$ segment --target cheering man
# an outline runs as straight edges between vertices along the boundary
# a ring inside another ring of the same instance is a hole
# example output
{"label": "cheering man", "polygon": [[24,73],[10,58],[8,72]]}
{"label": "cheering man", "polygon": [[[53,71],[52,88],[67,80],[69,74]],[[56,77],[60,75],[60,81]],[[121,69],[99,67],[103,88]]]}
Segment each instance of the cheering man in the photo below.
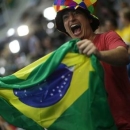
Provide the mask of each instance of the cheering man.
{"label": "cheering man", "polygon": [[72,38],[77,38],[81,41],[77,42],[77,45],[80,53],[87,56],[95,55],[101,62],[102,65],[104,69],[105,75],[105,84],[106,90],[108,94],[108,99],[111,111],[118,129],[119,130],[130,130],[130,85],[126,68],[126,66],[129,61],[127,47],[121,38],[113,31],[101,34],[96,34],[94,33],[96,29],[97,29],[99,25],[99,21],[97,17],[96,17],[90,13],[89,9],[93,8],[92,5],[95,1],[92,3],[88,0],[84,0],[80,2],[76,0],[55,0],[54,5],[55,10],[57,11],[57,15],[55,19],[56,23],[56,26],[58,30],[66,34]]}

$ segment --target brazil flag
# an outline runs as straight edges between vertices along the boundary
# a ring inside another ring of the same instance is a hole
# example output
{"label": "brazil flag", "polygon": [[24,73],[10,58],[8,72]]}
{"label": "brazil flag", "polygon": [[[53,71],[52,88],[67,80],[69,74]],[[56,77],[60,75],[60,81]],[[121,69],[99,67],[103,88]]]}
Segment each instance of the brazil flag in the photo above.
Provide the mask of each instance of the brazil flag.
{"label": "brazil flag", "polygon": [[60,48],[44,57],[17,72],[12,75],[6,77],[0,78],[0,115],[6,120],[10,123],[16,126],[23,128],[27,130],[90,130],[116,130],[116,127],[114,121],[110,112],[106,94],[104,86],[104,78],[102,66],[95,56],[91,56],[91,59],[83,55],[79,54],[76,45],[77,40],[74,39],[62,45]]}

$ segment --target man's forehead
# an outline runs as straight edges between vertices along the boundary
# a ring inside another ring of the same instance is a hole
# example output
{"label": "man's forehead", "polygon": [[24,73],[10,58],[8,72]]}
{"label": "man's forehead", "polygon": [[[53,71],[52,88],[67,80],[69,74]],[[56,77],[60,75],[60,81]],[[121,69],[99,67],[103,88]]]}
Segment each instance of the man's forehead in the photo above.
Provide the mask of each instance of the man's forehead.
{"label": "man's forehead", "polygon": [[74,9],[67,8],[69,9],[64,9],[62,13],[63,15],[73,12],[77,11]]}

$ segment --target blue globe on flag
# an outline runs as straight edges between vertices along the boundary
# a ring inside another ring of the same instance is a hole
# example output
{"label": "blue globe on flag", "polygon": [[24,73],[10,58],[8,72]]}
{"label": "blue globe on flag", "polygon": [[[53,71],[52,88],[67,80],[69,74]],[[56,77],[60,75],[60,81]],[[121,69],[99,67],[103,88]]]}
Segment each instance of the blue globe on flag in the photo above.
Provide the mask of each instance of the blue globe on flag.
{"label": "blue globe on flag", "polygon": [[62,64],[60,64],[58,68],[44,81],[35,86],[31,87],[32,88],[22,89],[15,89],[13,90],[15,95],[16,96],[18,97],[20,101],[27,105],[31,106],[32,107],[41,108],[50,106],[55,104],[61,100],[63,98],[67,91],[70,85],[73,73],[74,67],[67,67],[66,65]]}

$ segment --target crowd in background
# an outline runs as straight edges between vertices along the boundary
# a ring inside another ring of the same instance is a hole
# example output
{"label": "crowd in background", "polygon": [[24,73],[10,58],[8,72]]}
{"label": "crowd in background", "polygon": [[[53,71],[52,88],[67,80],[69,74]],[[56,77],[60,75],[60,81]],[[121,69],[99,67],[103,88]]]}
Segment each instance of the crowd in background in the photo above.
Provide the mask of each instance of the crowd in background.
{"label": "crowd in background", "polygon": [[[5,65],[7,73],[5,75],[7,75],[11,74],[29,64],[33,62],[47,54],[53,51],[65,42],[69,40],[69,37],[65,36],[65,35],[60,33],[55,29],[53,29],[53,33],[48,33],[44,28],[43,30],[43,26],[40,26],[42,22],[42,18],[39,16],[34,25],[31,26],[39,26],[34,30],[27,36],[21,39],[18,40],[20,40],[22,44],[20,53],[16,54],[13,54],[9,53],[5,48],[8,46],[0,46],[1,51],[0,52],[0,56],[1,64]],[[118,11],[114,9],[116,2],[111,0],[107,0],[110,2],[104,2],[104,0],[100,0],[99,4],[98,2],[96,13],[100,20],[100,26],[96,31],[95,33],[102,33],[104,32],[113,30],[117,32],[129,47],[130,45],[130,10],[129,3],[125,2],[120,2],[120,6]],[[0,130],[17,130],[19,129],[12,126],[7,123],[1,118],[0,119]],[[128,49],[129,53],[130,55],[130,49]],[[130,68],[128,65],[128,72]],[[4,75],[0,75],[3,76],[5,76]]]}
{"label": "crowd in background", "polygon": [[[96,33],[100,33],[110,31],[112,30],[116,32],[123,40],[128,47],[128,52],[130,56],[130,8],[129,3],[125,2],[121,2],[120,5],[120,7],[118,11],[113,10],[111,9],[110,11],[106,9],[104,12],[105,12],[103,16],[101,16],[101,24],[99,28]],[[130,76],[130,64],[128,64],[127,67],[128,73],[129,78]]]}
{"label": "crowd in background", "polygon": [[3,121],[5,120],[0,117],[0,130],[23,130],[23,129],[15,127],[15,126],[9,124],[5,121]]}

